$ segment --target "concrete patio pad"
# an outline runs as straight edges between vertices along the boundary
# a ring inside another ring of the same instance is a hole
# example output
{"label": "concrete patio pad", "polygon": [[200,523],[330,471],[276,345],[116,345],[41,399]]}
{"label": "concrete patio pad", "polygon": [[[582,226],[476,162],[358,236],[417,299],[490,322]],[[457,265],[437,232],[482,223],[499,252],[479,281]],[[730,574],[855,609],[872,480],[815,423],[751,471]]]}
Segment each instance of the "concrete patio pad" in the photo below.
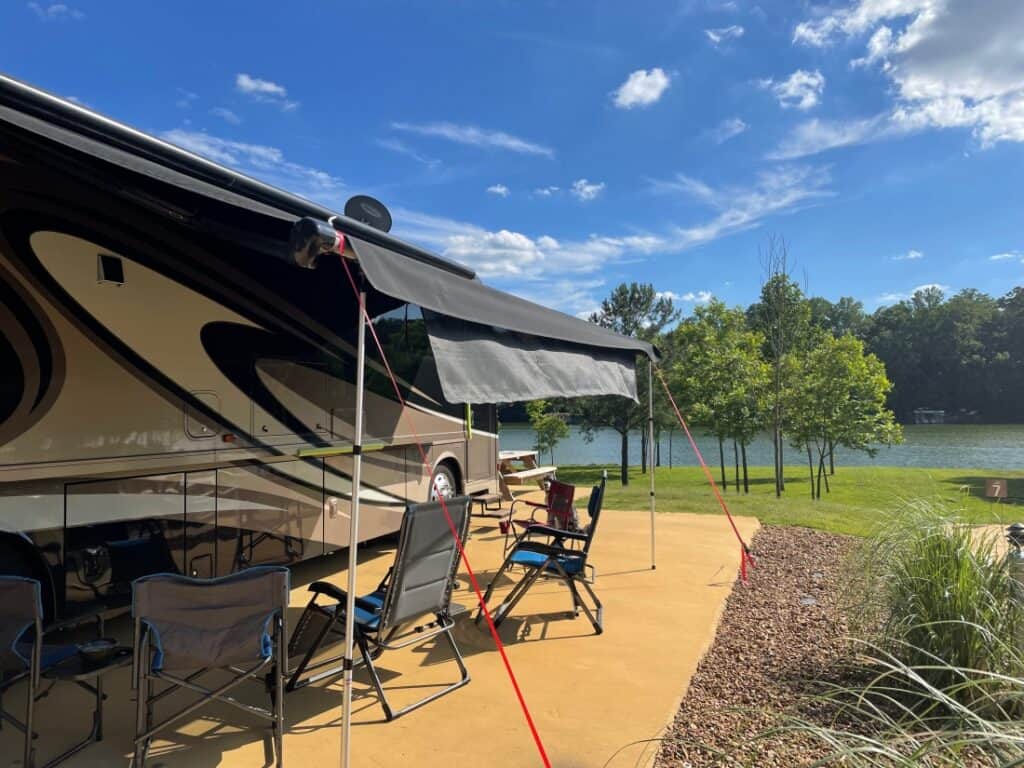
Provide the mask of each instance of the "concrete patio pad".
{"label": "concrete patio pad", "polygon": [[[565,588],[554,582],[538,583],[500,630],[510,660],[554,767],[643,765],[656,751],[655,739],[670,720],[703,652],[711,644],[720,613],[737,573],[740,551],[726,520],[718,515],[664,514],[658,515],[658,569],[650,571],[648,513],[606,511],[591,554],[599,573],[595,588],[605,607],[605,633],[597,637],[585,617],[567,618],[572,603]],[[469,685],[392,723],[387,723],[363,673],[358,671],[352,748],[355,766],[468,765],[535,766],[540,760],[490,634],[463,615],[455,632],[473,679]],[[272,763],[270,728],[229,707],[215,704],[156,741],[148,766],[264,766]],[[286,697],[285,760],[291,767],[320,768],[339,765],[340,686],[335,683],[307,688]],[[378,662],[386,690],[396,706],[429,692],[429,686],[455,680],[457,671],[443,648],[431,641],[416,649],[386,653]],[[127,766],[134,718],[127,670],[119,670],[107,680],[106,739],[74,757],[71,766]],[[88,695],[63,684],[38,705],[41,761],[86,730],[90,703]],[[483,589],[502,560],[502,540],[495,521],[475,518],[468,552]],[[306,583],[323,577],[343,585],[344,554],[295,567],[290,622],[294,623],[307,599]],[[393,559],[393,549],[373,545],[361,555],[360,581],[367,592],[375,586]],[[18,765],[13,728],[0,731],[0,765]],[[470,607],[474,600],[464,573],[454,600]],[[759,525],[754,518],[737,518],[737,524],[748,541]],[[5,696],[5,705],[20,711],[21,689]],[[259,704],[266,698],[255,685],[245,698]],[[173,696],[158,713],[171,711],[189,696],[182,694],[176,706]],[[126,632],[127,621],[112,627]],[[512,585],[504,584],[494,602]]]}

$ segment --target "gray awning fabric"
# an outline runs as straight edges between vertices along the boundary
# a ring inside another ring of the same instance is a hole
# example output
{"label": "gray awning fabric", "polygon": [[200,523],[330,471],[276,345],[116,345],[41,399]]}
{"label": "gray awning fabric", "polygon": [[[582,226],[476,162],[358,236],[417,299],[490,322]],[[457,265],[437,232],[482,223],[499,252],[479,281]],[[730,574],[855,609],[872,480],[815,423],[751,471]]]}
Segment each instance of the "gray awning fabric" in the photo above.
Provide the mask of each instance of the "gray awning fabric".
{"label": "gray awning fabric", "polygon": [[537,337],[538,342],[545,339],[560,341],[580,346],[647,355],[656,360],[657,353],[650,343],[615,333],[604,328],[487,286],[478,280],[461,277],[439,267],[410,259],[387,248],[349,236],[348,240],[368,280],[376,290],[440,314],[477,324],[496,327]]}
{"label": "gray awning fabric", "polygon": [[455,403],[487,403],[523,401],[555,397],[573,397],[593,395],[620,395],[636,401],[635,352],[601,348],[583,347],[473,323],[424,310],[427,330],[445,400]]}

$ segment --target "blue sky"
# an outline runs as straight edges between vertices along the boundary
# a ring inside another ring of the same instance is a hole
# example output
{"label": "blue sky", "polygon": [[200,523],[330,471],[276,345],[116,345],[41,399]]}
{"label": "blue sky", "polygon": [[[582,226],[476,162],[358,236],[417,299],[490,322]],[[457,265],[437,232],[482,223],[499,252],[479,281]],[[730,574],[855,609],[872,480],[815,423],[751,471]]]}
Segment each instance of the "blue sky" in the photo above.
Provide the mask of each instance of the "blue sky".
{"label": "blue sky", "polygon": [[663,2],[570,2],[118,3],[71,0],[67,3],[6,2],[0,8],[0,70],[281,186],[339,208],[352,193],[374,194],[393,210],[396,233],[476,268],[487,282],[572,313],[587,313],[618,281],[643,280],[677,297],[685,310],[711,294],[738,305],[754,300],[762,277],[758,251],[771,233],[786,237],[797,277],[816,295],[857,297],[871,310],[929,284],[1002,293],[1024,280],[1024,2],[1009,0],[844,0],[816,3],[730,0]]}

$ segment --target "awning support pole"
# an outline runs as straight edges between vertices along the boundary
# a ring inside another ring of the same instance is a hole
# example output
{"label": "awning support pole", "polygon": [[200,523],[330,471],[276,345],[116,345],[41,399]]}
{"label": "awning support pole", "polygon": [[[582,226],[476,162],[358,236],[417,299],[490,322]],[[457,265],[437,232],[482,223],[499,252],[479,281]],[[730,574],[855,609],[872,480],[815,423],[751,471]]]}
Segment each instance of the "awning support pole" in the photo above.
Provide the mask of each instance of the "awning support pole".
{"label": "awning support pole", "polygon": [[648,360],[649,378],[648,404],[649,408],[648,421],[648,460],[650,491],[650,523],[651,545],[651,570],[656,569],[655,510],[656,505],[655,490],[655,471],[654,424],[653,399],[654,382],[653,377],[653,361]]}
{"label": "awning support pole", "polygon": [[358,538],[360,505],[361,461],[363,429],[365,349],[365,315],[361,308],[366,306],[366,292],[359,292],[358,321],[355,416],[354,421],[353,457],[347,585],[345,616],[345,649],[343,665],[343,686],[341,752],[341,768],[350,768],[350,751],[352,690],[354,658],[353,638],[354,634],[355,602],[357,586]]}

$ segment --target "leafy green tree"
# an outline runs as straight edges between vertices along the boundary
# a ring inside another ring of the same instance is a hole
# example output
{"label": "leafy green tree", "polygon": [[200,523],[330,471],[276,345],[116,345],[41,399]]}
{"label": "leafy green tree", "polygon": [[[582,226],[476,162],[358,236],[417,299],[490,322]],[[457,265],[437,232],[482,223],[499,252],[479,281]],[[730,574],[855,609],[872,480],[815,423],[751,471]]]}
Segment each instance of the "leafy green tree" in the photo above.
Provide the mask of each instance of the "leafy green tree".
{"label": "leafy green tree", "polygon": [[739,488],[739,449],[742,448],[744,487],[750,489],[746,460],[746,448],[763,428],[770,381],[770,369],[761,354],[762,336],[746,329],[746,317],[741,309],[729,309],[722,301],[714,300],[695,310],[694,315],[682,323],[668,336],[666,348],[671,351],[672,362],[668,376],[670,384],[694,422],[718,440],[722,487],[727,487],[724,444],[727,439],[733,439],[737,492]]}
{"label": "leafy green tree", "polygon": [[530,424],[535,434],[535,440],[534,449],[540,453],[549,452],[552,464],[555,464],[554,451],[555,446],[569,434],[569,428],[563,415],[552,411],[549,401],[541,399],[527,403],[526,408]]}
{"label": "leafy green tree", "polygon": [[828,491],[825,463],[833,444],[874,455],[879,444],[901,442],[902,431],[885,402],[892,385],[881,362],[874,354],[866,353],[862,342],[850,334],[838,338],[822,333],[814,347],[792,355],[786,360],[787,374],[790,384],[786,392],[786,433],[792,445],[807,451],[812,498],[820,498],[823,480]]}
{"label": "leafy green tree", "polygon": [[[589,321],[622,334],[639,338],[656,344],[664,329],[678,319],[679,313],[670,298],[658,295],[651,284],[630,283],[617,286],[608,298],[602,301],[600,309],[590,317]],[[573,405],[573,412],[586,440],[593,440],[596,429],[609,426],[620,434],[620,474],[622,485],[628,485],[629,435],[631,431],[643,427],[647,420],[646,377],[638,374],[638,394],[642,396],[639,403],[628,403],[617,397],[607,396],[578,398]]]}

